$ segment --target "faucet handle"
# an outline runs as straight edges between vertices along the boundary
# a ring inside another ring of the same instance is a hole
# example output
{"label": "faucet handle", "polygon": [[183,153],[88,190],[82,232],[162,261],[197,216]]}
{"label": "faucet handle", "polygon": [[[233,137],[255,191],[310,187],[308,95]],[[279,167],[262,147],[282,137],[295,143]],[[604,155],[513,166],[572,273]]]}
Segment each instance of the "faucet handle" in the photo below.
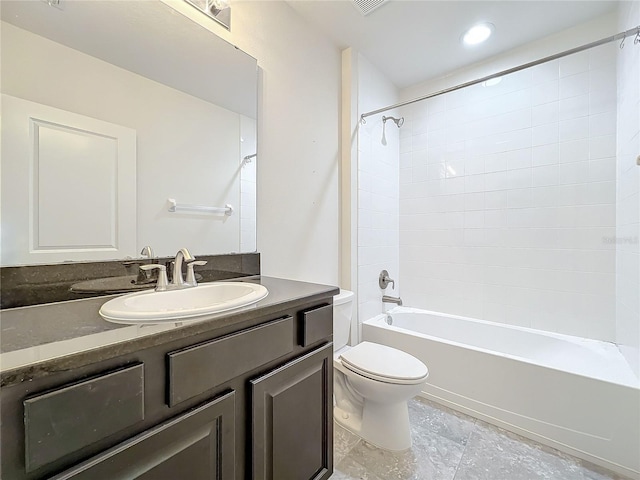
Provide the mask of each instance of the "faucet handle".
{"label": "faucet handle", "polygon": [[393,284],[392,285],[392,289],[395,289],[395,282],[394,280],[390,278],[387,270],[382,270],[379,276],[379,287],[382,289],[386,289],[389,283]]}
{"label": "faucet handle", "polygon": [[164,265],[156,264],[148,264],[146,265],[141,265],[139,268],[146,271],[154,269],[158,269],[159,273],[157,282],[155,291],[163,291],[167,290],[168,281],[167,277],[166,268]]}
{"label": "faucet handle", "polygon": [[194,268],[196,266],[202,266],[207,264],[207,261],[195,260],[187,263],[187,277],[185,283],[191,286],[197,286],[197,282],[195,277]]}

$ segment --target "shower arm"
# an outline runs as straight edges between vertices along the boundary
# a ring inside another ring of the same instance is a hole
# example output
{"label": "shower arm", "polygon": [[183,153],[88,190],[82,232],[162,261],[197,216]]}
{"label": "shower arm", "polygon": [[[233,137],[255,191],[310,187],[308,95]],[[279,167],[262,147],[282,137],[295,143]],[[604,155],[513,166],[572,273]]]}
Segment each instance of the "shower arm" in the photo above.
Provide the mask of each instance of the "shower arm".
{"label": "shower arm", "polygon": [[388,120],[392,120],[396,125],[398,129],[399,128],[404,124],[404,117],[396,118],[397,117],[388,116],[383,116],[382,118],[383,122],[383,126],[384,126]]}

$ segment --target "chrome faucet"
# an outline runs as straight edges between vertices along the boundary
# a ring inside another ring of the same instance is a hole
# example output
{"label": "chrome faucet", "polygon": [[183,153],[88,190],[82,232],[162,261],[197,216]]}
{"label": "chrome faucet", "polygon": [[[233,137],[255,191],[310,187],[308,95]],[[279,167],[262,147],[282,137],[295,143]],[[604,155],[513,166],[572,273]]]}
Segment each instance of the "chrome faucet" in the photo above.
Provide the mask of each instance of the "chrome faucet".
{"label": "chrome faucet", "polygon": [[399,297],[394,297],[386,295],[385,294],[382,298],[382,302],[385,303],[393,303],[402,306],[403,303],[401,298]]}
{"label": "chrome faucet", "polygon": [[[163,291],[183,289],[197,286],[196,276],[193,267],[205,265],[208,261],[197,261],[186,248],[182,248],[177,253],[173,265],[173,274],[171,284],[167,281],[166,265],[152,264],[142,265],[138,268],[146,272],[158,269],[158,278],[155,291]],[[184,261],[189,262],[187,266],[187,277],[186,282],[183,278],[182,271],[182,265]]]}
{"label": "chrome faucet", "polygon": [[192,261],[196,259],[190,253],[187,248],[181,248],[177,253],[175,257],[174,263],[171,283],[169,289],[175,289],[186,288],[190,286],[184,280],[182,273],[182,267],[183,261]]}

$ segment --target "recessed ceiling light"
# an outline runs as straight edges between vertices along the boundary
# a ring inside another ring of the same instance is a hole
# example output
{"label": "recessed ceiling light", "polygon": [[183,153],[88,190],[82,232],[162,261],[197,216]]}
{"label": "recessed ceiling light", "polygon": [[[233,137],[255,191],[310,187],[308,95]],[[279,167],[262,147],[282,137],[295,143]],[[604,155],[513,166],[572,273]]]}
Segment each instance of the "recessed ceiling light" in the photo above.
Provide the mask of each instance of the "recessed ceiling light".
{"label": "recessed ceiling light", "polygon": [[492,23],[481,23],[473,26],[466,31],[462,38],[463,43],[467,45],[476,45],[485,41],[491,36],[495,27]]}

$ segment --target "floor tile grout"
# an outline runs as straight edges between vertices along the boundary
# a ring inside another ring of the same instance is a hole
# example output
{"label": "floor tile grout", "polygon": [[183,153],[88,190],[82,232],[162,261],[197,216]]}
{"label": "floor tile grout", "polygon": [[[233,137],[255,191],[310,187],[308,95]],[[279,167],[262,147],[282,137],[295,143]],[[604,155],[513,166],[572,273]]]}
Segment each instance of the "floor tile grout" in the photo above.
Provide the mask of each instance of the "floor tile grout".
{"label": "floor tile grout", "polygon": [[468,447],[469,442],[474,431],[477,426],[477,419],[473,418],[473,422],[472,423],[474,428],[470,430],[469,434],[467,435],[463,450],[459,460],[454,471],[454,474],[451,480],[456,480],[460,466],[461,465]]}

